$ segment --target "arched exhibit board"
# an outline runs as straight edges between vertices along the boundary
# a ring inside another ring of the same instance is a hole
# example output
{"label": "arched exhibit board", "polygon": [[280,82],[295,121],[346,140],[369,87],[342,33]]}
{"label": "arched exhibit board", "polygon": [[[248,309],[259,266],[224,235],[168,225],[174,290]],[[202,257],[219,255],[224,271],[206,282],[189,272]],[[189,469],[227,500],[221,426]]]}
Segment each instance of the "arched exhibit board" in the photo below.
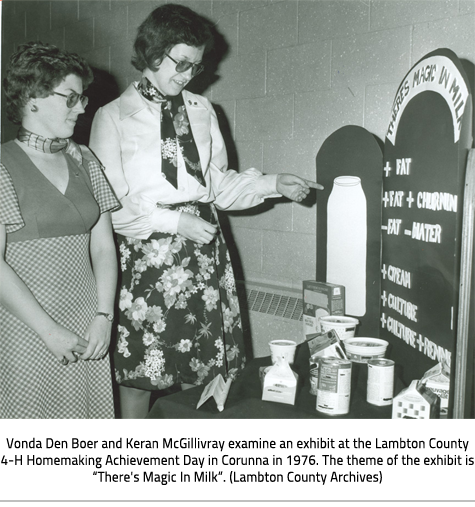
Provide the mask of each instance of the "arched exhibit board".
{"label": "arched exhibit board", "polygon": [[464,186],[467,155],[472,145],[472,102],[468,81],[461,63],[453,52],[447,49],[439,49],[427,55],[414,65],[401,82],[394,101],[384,146],[382,208],[381,307],[379,336],[390,343],[389,357],[402,366],[403,380],[407,383],[422,376],[427,370],[439,362],[444,361],[451,365],[453,374],[456,347]]}
{"label": "arched exhibit board", "polygon": [[356,330],[359,336],[377,337],[379,329],[380,280],[381,222],[382,150],[378,141],[371,133],[359,126],[346,126],[339,129],[329,136],[322,145],[316,157],[317,173],[317,180],[324,186],[324,190],[318,192],[317,207],[317,280],[344,285],[346,290],[345,314],[357,317],[360,323]]}

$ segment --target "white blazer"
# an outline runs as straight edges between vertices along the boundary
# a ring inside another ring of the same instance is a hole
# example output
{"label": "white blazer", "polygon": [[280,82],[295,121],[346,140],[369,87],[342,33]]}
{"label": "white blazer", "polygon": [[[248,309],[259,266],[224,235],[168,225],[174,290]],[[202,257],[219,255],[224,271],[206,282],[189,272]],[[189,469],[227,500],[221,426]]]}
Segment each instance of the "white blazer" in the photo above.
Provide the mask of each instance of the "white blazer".
{"label": "white blazer", "polygon": [[161,166],[160,105],[149,102],[138,93],[133,82],[120,97],[98,110],[92,124],[90,147],[104,166],[106,175],[122,205],[122,209],[111,214],[114,228],[120,234],[139,239],[147,239],[154,231],[176,234],[178,221],[181,212],[157,207],[157,203],[166,205],[192,201],[215,204],[217,208],[225,210],[246,209],[260,204],[265,198],[280,196],[276,191],[276,175],[264,175],[254,168],[238,173],[227,168],[227,154],[214,109],[208,99],[184,90],[183,96],[191,127],[198,150],[206,184],[206,189],[187,173],[182,157],[179,155],[177,175],[178,188],[173,187],[162,175]]}

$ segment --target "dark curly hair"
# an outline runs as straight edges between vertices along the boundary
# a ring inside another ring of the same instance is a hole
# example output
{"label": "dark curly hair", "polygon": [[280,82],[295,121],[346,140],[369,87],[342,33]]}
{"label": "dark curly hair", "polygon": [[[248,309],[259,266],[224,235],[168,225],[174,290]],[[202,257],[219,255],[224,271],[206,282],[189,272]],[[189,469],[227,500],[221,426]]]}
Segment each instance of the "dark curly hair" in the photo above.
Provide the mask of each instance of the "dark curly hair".
{"label": "dark curly hair", "polygon": [[87,62],[76,54],[65,52],[53,45],[36,42],[30,42],[20,46],[10,59],[10,64],[3,82],[3,88],[6,98],[6,111],[8,119],[15,124],[21,124],[24,107],[30,98],[43,98],[51,95],[53,90],[70,74],[77,75],[82,81],[84,89],[93,81],[93,74]]}
{"label": "dark curly hair", "polygon": [[213,40],[212,26],[210,21],[185,6],[173,4],[167,4],[154,9],[139,27],[134,46],[134,55],[132,59],[132,64],[137,70],[142,71],[147,68],[155,72],[158,68],[154,65],[157,60],[161,62],[168,51],[177,44],[184,44],[195,47],[205,46],[205,53],[211,49]]}

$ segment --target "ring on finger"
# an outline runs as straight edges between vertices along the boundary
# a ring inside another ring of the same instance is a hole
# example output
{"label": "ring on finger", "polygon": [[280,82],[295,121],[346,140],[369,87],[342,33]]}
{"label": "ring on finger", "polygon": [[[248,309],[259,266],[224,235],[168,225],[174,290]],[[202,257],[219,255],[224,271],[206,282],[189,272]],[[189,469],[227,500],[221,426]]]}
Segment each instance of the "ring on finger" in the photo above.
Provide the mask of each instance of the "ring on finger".
{"label": "ring on finger", "polygon": [[67,358],[63,357],[60,362],[62,363],[60,364],[67,365],[68,363],[68,362]]}

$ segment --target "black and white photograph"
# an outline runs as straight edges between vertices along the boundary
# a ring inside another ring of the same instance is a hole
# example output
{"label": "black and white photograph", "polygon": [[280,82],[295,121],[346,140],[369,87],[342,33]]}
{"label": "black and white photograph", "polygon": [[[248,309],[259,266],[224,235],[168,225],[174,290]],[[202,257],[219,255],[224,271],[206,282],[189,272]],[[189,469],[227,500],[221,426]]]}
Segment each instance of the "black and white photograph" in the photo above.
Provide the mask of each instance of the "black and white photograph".
{"label": "black and white photograph", "polygon": [[0,460],[7,485],[0,502],[138,501],[231,502],[475,501],[469,483],[475,460],[473,421],[475,414],[475,164],[473,95],[475,91],[475,0],[1,0],[0,293]]}

